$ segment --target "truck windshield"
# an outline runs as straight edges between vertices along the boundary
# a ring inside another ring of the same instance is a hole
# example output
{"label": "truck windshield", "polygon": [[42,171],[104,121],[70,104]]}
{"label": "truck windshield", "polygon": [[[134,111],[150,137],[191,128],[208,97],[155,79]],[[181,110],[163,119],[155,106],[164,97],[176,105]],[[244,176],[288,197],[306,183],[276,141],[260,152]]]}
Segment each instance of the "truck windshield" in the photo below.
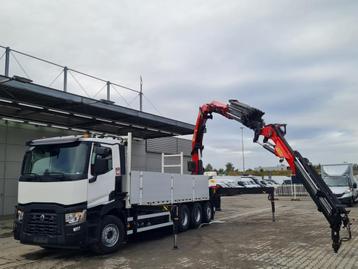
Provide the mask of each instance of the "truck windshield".
{"label": "truck windshield", "polygon": [[32,147],[29,151],[26,152],[22,172],[20,179],[22,181],[50,181],[73,180],[82,179],[87,177],[88,157],[89,156],[90,144],[83,142],[74,142],[72,143],[45,145],[40,145]]}
{"label": "truck windshield", "polygon": [[326,176],[322,178],[328,186],[331,187],[342,187],[349,186],[349,181],[347,176]]}

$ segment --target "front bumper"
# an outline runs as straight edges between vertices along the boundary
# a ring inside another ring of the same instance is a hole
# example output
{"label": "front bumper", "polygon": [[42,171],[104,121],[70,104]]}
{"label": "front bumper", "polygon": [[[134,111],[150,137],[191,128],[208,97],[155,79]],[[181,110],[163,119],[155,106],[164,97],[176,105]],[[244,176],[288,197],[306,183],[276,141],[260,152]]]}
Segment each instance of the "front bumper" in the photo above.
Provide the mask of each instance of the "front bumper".
{"label": "front bumper", "polygon": [[[23,223],[15,221],[14,226],[14,238],[24,244],[39,245],[43,246],[64,247],[72,248],[75,247],[84,247],[87,243],[87,226],[85,222],[81,224],[68,227],[64,227],[64,232],[60,234],[54,235],[38,234],[28,233],[24,227]],[[76,231],[73,231],[73,228],[76,228]]]}
{"label": "front bumper", "polygon": [[[75,248],[82,247],[87,245],[87,223],[85,222],[75,225],[65,225],[64,218],[65,213],[69,212],[80,211],[85,206],[83,205],[67,208],[57,205],[36,205],[33,204],[29,205],[19,205],[18,208],[24,211],[24,219],[20,222],[15,219],[14,226],[14,238],[24,244],[28,244],[55,247]],[[37,217],[42,215],[44,216],[43,221]]]}
{"label": "front bumper", "polygon": [[338,199],[341,203],[345,204],[349,204],[352,203],[352,196],[347,196],[349,197],[338,197]]}

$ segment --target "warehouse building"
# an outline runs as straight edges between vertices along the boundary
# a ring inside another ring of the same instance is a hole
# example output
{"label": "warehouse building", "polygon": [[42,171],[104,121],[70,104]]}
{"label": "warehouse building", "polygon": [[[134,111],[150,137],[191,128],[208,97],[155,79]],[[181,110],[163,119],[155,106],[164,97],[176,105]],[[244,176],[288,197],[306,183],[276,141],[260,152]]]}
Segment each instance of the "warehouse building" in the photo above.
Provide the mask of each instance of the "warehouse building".
{"label": "warehouse building", "polygon": [[[25,143],[30,140],[39,138],[80,134],[86,131],[103,134],[125,135],[131,131],[134,138],[132,169],[152,171],[161,171],[162,165],[162,153],[171,154],[177,154],[183,151],[184,159],[184,172],[187,172],[186,162],[190,159],[191,141],[174,136],[192,134],[194,125],[119,106],[111,102],[100,101],[56,90],[28,82],[9,80],[0,84],[0,216],[14,213],[14,207],[17,202],[17,183],[20,175],[22,159],[26,150]],[[165,172],[178,172],[177,168],[170,168]],[[0,76],[0,82],[8,79]],[[170,161],[178,163],[178,159]]]}

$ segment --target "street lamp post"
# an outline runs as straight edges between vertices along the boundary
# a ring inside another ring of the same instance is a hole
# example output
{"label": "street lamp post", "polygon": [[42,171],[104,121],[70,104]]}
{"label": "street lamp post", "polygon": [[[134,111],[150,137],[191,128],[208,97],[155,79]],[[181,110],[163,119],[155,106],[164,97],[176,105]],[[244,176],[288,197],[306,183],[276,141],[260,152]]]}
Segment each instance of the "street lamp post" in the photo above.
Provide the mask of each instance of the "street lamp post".
{"label": "street lamp post", "polygon": [[241,128],[241,134],[242,150],[242,162],[243,172],[245,172],[245,162],[244,147],[244,138],[243,140],[244,136],[243,135],[244,129],[243,127],[239,127]]}

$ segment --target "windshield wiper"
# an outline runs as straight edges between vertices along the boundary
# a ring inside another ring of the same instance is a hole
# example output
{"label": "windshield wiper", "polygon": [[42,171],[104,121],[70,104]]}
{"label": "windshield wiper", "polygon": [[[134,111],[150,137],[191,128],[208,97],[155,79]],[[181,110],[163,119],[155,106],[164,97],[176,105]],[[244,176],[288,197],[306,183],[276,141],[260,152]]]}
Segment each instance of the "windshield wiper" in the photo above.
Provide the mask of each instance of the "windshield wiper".
{"label": "windshield wiper", "polygon": [[34,173],[23,173],[21,176],[22,179],[31,180],[37,180],[39,176],[38,174]]}
{"label": "windshield wiper", "polygon": [[43,175],[46,176],[48,176],[56,178],[63,179],[65,178],[65,174],[61,172],[56,172],[50,171],[52,172],[46,171],[45,171]]}
{"label": "windshield wiper", "polygon": [[38,174],[37,173],[33,173],[29,172],[31,173],[24,173],[21,175],[32,176],[38,176]]}

